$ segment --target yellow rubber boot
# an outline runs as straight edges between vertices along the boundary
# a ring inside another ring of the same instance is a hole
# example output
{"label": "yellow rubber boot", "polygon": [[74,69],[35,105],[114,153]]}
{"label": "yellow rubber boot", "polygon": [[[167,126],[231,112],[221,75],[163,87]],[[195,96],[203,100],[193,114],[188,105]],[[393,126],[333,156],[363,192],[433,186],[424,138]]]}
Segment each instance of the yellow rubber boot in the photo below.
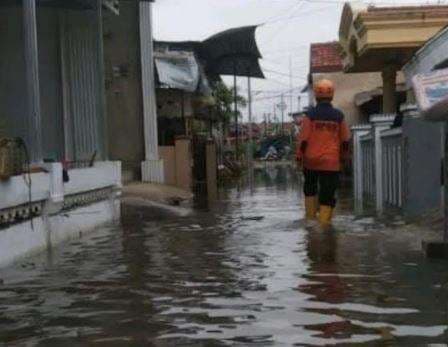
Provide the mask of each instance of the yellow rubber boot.
{"label": "yellow rubber boot", "polygon": [[331,226],[333,214],[333,208],[330,206],[321,205],[320,208],[319,217],[319,221],[321,225],[324,229],[328,229]]}
{"label": "yellow rubber boot", "polygon": [[318,201],[317,196],[312,196],[310,197],[305,197],[305,210],[306,214],[305,215],[307,220],[316,220],[317,216],[318,208]]}

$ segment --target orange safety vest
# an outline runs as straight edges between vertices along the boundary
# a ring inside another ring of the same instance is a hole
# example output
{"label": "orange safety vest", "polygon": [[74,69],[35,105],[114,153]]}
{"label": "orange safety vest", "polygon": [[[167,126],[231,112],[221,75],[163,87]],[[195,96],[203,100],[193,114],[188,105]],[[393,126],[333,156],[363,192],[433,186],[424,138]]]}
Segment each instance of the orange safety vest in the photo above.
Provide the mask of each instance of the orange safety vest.
{"label": "orange safety vest", "polygon": [[329,103],[320,103],[315,107],[310,109],[307,113],[303,120],[301,132],[298,136],[297,158],[303,161],[304,168],[316,171],[341,171],[341,166],[342,148],[344,143],[348,143],[351,136],[350,131],[344,119],[343,113],[339,110],[335,108]]}

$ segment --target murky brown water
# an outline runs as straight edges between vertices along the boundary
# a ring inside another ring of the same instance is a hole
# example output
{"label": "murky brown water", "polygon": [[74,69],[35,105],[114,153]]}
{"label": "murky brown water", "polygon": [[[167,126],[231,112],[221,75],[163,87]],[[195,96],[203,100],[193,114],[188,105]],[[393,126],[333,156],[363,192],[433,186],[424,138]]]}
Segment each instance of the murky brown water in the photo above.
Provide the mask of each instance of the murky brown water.
{"label": "murky brown water", "polygon": [[4,284],[0,286],[0,345],[13,346],[247,346],[365,345],[370,346],[446,346],[448,263],[427,261],[406,237],[403,241],[395,235],[406,232],[399,227],[391,228],[369,219],[355,220],[348,214],[342,212],[336,221],[337,231],[331,234],[305,228],[299,220],[304,213],[298,206],[299,189],[292,171],[282,168],[258,172],[254,189],[231,187],[222,193],[222,199],[208,210],[197,210],[189,217],[170,217],[156,216],[143,208],[128,209],[121,228],[101,230],[77,242],[72,242],[47,254],[0,271]]}

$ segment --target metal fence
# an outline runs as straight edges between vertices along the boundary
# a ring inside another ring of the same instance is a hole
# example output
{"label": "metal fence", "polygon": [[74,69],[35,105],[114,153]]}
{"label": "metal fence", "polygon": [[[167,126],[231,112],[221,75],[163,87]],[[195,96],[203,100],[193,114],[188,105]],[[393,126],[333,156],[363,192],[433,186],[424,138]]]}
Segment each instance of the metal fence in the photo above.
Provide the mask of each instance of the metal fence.
{"label": "metal fence", "polygon": [[403,172],[404,164],[403,166],[404,151],[402,131],[401,127],[396,129],[386,130],[381,133],[380,137],[381,141],[382,173],[382,196],[384,205],[399,208],[403,207]]}
{"label": "metal fence", "polygon": [[374,200],[375,198],[376,185],[375,182],[375,147],[374,140],[372,134],[367,134],[360,138],[361,161],[362,173],[363,178],[362,181],[362,192],[364,197],[370,200]]}
{"label": "metal fence", "polygon": [[98,158],[103,158],[104,150],[103,111],[102,107],[101,66],[98,40],[100,35],[98,14],[94,11],[87,11],[79,12],[67,10],[62,13],[61,18],[61,32],[60,30],[63,89],[65,100],[65,110],[67,122],[65,122],[66,144],[66,158],[77,161],[89,160],[95,152]]}

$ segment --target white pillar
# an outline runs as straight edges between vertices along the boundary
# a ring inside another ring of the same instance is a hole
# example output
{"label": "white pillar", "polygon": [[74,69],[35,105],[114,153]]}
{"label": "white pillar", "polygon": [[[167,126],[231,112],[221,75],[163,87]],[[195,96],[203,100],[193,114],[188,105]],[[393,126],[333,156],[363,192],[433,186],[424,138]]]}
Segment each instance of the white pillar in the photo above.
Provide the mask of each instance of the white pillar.
{"label": "white pillar", "polygon": [[42,162],[43,158],[42,133],[40,105],[39,67],[38,56],[37,19],[36,21],[36,0],[23,0],[23,19],[24,41],[24,47],[26,71],[27,96],[28,104],[28,113],[27,117],[28,121],[28,149],[33,162]]}
{"label": "white pillar", "polygon": [[382,214],[383,210],[383,181],[382,172],[383,174],[382,165],[382,151],[381,132],[389,128],[393,123],[394,119],[394,115],[379,115],[371,117],[370,121],[373,127],[373,133],[375,148],[375,186],[376,192],[375,196],[376,204],[376,209],[379,214]]}
{"label": "white pillar", "polygon": [[142,181],[147,182],[164,183],[164,178],[163,161],[159,158],[158,143],[157,112],[156,103],[154,69],[153,41],[152,26],[152,13],[151,2],[147,1],[139,1],[140,44],[142,84],[143,98],[144,131],[145,151],[145,160],[142,164]]}
{"label": "white pillar", "polygon": [[102,4],[105,2],[102,0],[96,0],[97,8],[96,12],[97,14],[97,36],[98,58],[98,70],[97,72],[100,83],[99,87],[100,89],[99,103],[100,129],[100,133],[101,159],[106,160],[109,158],[108,145],[108,128],[106,110],[106,95],[105,82],[104,51],[104,43],[103,36],[104,38],[103,23],[103,9]]}
{"label": "white pillar", "polygon": [[362,213],[363,207],[363,177],[365,174],[362,170],[362,161],[363,163],[361,144],[361,136],[368,134],[371,131],[372,127],[371,125],[358,125],[353,127],[352,126],[353,140],[353,183],[355,210],[356,213]]}
{"label": "white pillar", "polygon": [[[62,210],[64,202],[64,193],[63,172],[63,168],[61,163],[51,163],[47,164],[44,164],[49,174],[49,196],[45,203],[44,212],[43,214],[48,217],[48,216],[57,214]],[[51,232],[51,228],[48,228],[47,232]]]}

